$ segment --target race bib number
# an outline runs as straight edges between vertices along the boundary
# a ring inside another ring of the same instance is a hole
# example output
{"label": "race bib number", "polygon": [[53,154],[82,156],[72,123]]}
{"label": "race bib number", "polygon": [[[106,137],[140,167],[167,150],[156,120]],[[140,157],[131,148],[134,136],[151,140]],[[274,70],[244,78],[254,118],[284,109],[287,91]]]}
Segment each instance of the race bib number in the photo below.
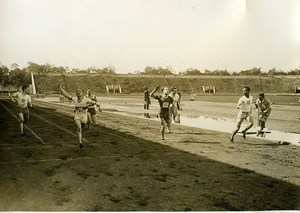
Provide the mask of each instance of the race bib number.
{"label": "race bib number", "polygon": [[169,106],[169,102],[163,102],[162,107],[163,108],[168,108]]}

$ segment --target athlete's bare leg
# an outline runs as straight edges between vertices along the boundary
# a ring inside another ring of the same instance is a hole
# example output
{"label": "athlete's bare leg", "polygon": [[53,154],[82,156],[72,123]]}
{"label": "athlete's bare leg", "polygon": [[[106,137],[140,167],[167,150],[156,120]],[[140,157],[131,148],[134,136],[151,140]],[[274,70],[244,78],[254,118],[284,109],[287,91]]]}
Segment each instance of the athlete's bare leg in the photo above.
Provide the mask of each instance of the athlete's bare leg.
{"label": "athlete's bare leg", "polygon": [[20,113],[18,114],[19,118],[20,126],[21,134],[24,135],[24,117],[23,113]]}
{"label": "athlete's bare leg", "polygon": [[81,148],[83,147],[82,140],[82,125],[80,121],[81,120],[75,120],[76,125],[77,129],[77,135],[80,149]]}
{"label": "athlete's bare leg", "polygon": [[230,141],[233,142],[234,142],[234,138],[237,133],[239,130],[241,126],[242,122],[243,121],[239,121],[237,124],[237,125],[230,138]]}

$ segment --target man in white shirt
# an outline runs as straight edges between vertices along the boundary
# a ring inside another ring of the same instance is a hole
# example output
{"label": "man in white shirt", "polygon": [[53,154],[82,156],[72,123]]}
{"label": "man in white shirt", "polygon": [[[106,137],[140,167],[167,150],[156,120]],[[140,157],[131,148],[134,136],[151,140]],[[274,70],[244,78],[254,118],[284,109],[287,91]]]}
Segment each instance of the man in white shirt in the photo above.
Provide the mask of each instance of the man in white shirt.
{"label": "man in white shirt", "polygon": [[63,89],[61,85],[59,85],[61,93],[67,98],[73,102],[75,106],[74,115],[74,120],[77,127],[77,133],[79,145],[80,148],[83,148],[82,139],[82,125],[87,123],[88,121],[88,107],[95,104],[99,106],[99,104],[89,98],[85,97],[85,94],[83,89],[77,89],[76,92],[76,97],[74,97],[68,93]]}
{"label": "man in white shirt", "polygon": [[30,107],[34,107],[31,102],[31,97],[27,94],[29,94],[29,86],[27,85],[23,85],[21,89],[22,91],[17,92],[13,94],[10,98],[12,101],[12,102],[17,104],[17,109],[20,123],[20,127],[22,136],[24,135],[24,123],[28,122],[29,118],[29,112],[28,105],[30,105]]}
{"label": "man in white shirt", "polygon": [[243,137],[245,140],[246,138],[246,131],[250,129],[252,127],[254,122],[253,121],[252,112],[253,98],[254,97],[250,96],[250,89],[249,87],[245,87],[244,86],[243,91],[244,96],[241,97],[238,102],[237,109],[239,109],[239,112],[237,118],[237,124],[236,128],[233,132],[230,138],[230,140],[233,144],[234,140],[234,136],[236,135],[240,128],[243,121],[243,120],[247,120],[250,124],[242,131]]}

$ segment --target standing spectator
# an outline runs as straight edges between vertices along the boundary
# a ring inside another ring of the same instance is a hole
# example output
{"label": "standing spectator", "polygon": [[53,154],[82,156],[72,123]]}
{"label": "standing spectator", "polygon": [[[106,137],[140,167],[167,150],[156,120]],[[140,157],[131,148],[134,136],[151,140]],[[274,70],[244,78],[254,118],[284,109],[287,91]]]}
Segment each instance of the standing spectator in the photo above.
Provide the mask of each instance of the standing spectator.
{"label": "standing spectator", "polygon": [[143,94],[144,94],[144,109],[149,110],[149,105],[151,105],[150,95],[149,92],[148,87],[145,87]]}

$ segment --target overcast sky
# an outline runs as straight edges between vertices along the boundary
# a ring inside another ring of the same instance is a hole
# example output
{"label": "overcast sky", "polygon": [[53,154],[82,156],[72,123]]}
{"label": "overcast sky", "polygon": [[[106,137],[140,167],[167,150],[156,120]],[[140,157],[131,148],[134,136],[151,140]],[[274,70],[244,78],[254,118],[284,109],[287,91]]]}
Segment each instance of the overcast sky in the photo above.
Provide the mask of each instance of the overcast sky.
{"label": "overcast sky", "polygon": [[230,71],[236,71],[258,67],[265,71],[275,67],[286,71],[300,67],[300,0],[132,0],[0,0],[0,62],[7,66],[16,63],[23,67],[30,61],[40,64],[48,63],[57,66],[68,66],[72,68],[104,67],[111,66],[116,68],[117,73],[125,73],[144,70],[146,66],[159,67],[172,67],[173,71],[177,73],[191,67],[201,70],[226,69]]}

